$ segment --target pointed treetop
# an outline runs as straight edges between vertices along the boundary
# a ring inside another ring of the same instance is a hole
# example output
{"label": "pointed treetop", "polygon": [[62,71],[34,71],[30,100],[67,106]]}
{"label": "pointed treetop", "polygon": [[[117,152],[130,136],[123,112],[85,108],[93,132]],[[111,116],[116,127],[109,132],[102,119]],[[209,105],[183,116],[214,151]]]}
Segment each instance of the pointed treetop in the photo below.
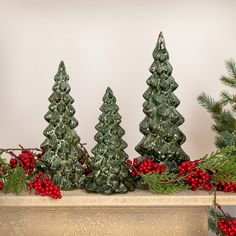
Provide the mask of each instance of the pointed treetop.
{"label": "pointed treetop", "polygon": [[69,77],[66,72],[66,68],[64,63],[65,62],[61,61],[58,68],[57,75],[56,73],[54,80],[55,78],[56,83],[57,82],[61,80],[63,80],[68,81],[69,79]]}
{"label": "pointed treetop", "polygon": [[160,51],[161,50],[165,49],[165,42],[164,37],[162,32],[160,32],[158,38],[157,43],[157,47]]}
{"label": "pointed treetop", "polygon": [[161,30],[158,37],[163,37],[163,34]]}
{"label": "pointed treetop", "polygon": [[67,72],[66,71],[65,65],[63,61],[61,61],[59,65],[58,72],[59,73]]}
{"label": "pointed treetop", "polygon": [[105,94],[103,97],[103,101],[105,102],[109,102],[107,101],[112,102],[110,101],[116,102],[116,98],[114,96],[112,89],[109,87],[107,87]]}
{"label": "pointed treetop", "polygon": [[[156,60],[162,59],[166,58],[164,59],[169,59],[169,57],[166,47],[164,37],[162,32],[160,32],[158,38],[157,42],[156,47],[153,52],[153,58]],[[161,54],[159,53],[164,54],[163,57],[160,58],[160,55],[157,54]]]}
{"label": "pointed treetop", "polygon": [[107,87],[106,92],[106,94],[112,94],[113,96],[113,92],[111,88],[109,87]]}

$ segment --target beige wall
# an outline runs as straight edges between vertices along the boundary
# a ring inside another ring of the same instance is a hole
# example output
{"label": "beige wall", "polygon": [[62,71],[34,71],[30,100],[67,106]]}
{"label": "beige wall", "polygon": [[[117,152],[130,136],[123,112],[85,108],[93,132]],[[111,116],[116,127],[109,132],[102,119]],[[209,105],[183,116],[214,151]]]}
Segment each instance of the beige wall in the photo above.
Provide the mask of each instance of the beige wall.
{"label": "beige wall", "polygon": [[0,108],[0,147],[14,147],[20,143],[24,146],[39,146],[43,139],[42,131],[46,126],[43,116],[47,111],[48,101],[57,67],[61,59],[65,61],[68,72],[71,78],[70,82],[72,89],[71,94],[75,100],[76,116],[80,123],[77,129],[82,141],[88,143],[87,147],[89,151],[95,143],[93,138],[101,104],[101,99],[107,86],[111,86],[117,98],[123,120],[122,125],[126,131],[125,139],[129,145],[127,152],[131,157],[138,156],[133,147],[140,141],[142,136],[138,129],[139,123],[143,119],[142,104],[144,100],[141,96],[147,87],[146,80],[150,74],[148,69],[153,60],[151,55],[154,48],[159,31],[163,31],[170,56],[170,61],[174,68],[173,75],[179,85],[176,94],[181,100],[181,104],[178,109],[186,119],[181,128],[187,136],[187,140],[183,147],[192,158],[199,158],[214,149],[213,141],[214,135],[210,128],[212,120],[204,109],[197,103],[196,98],[201,91],[205,91],[216,98],[223,87],[218,80],[219,76],[225,73],[224,60],[231,57],[236,58],[236,1],[219,1],[215,0],[195,1],[127,1],[123,0],[115,1],[108,0],[96,1],[60,1],[56,0],[46,1],[25,0],[17,1],[6,1],[0,0]]}

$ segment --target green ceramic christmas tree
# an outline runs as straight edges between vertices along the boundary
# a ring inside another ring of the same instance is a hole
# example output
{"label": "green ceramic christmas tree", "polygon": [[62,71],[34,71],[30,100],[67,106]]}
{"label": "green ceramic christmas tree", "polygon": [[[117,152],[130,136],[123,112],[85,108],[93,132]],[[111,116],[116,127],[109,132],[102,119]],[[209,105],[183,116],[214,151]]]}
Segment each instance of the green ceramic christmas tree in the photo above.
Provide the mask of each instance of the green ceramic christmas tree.
{"label": "green ceramic christmas tree", "polygon": [[144,136],[140,143],[136,147],[136,151],[143,157],[148,157],[157,162],[165,162],[171,164],[175,163],[177,164],[189,159],[188,155],[182,150],[181,146],[185,141],[185,136],[178,127],[184,122],[184,119],[176,109],[180,102],[173,92],[177,89],[178,85],[172,76],[172,67],[169,61],[169,56],[162,33],[160,32],[156,47],[154,50],[153,55],[154,61],[149,70],[152,74],[147,81],[148,87],[143,96],[145,100],[143,106],[143,110],[146,116],[140,124],[140,131]]}
{"label": "green ceramic christmas tree", "polygon": [[55,82],[52,95],[49,98],[50,103],[49,110],[44,117],[47,122],[49,123],[44,132],[46,139],[41,145],[43,152],[42,160],[53,182],[58,185],[64,190],[69,190],[79,188],[82,184],[84,179],[83,175],[84,169],[83,164],[88,155],[84,147],[80,143],[80,139],[75,130],[78,124],[78,122],[74,116],[75,110],[73,106],[74,99],[69,94],[71,89],[68,82],[69,78],[64,63],[61,62],[57,73],[54,78]]}
{"label": "green ceramic christmas tree", "polygon": [[121,193],[125,193],[129,191],[134,190],[134,185],[130,174],[129,167],[126,163],[128,156],[124,150],[127,146],[126,142],[121,138],[125,133],[124,129],[120,125],[121,121],[121,117],[118,112],[119,108],[116,104],[116,100],[111,89],[107,88],[106,92],[103,98],[103,104],[100,109],[102,113],[99,117],[99,122],[96,126],[97,134],[95,135],[95,139],[97,142],[96,146],[91,150],[94,155],[91,159],[91,167],[93,171],[87,176],[87,183],[85,189],[90,192],[96,192],[106,194]]}

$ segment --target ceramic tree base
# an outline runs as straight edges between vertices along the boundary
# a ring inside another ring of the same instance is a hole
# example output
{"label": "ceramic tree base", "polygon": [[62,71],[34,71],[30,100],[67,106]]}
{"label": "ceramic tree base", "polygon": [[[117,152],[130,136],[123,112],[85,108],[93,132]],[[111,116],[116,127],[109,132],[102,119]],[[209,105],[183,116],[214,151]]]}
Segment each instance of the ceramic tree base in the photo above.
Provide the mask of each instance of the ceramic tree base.
{"label": "ceramic tree base", "polygon": [[[202,191],[194,192],[189,191],[169,196],[161,195],[157,195],[144,191],[137,191],[122,195],[114,195],[108,196],[93,194],[88,194],[81,190],[75,191],[63,192],[63,198],[58,200],[32,195],[19,196],[0,194],[0,235],[3,236],[108,236],[168,236],[208,236],[208,228],[207,223],[209,206],[212,204],[213,197]],[[232,194],[218,193],[217,202],[222,205],[236,205],[236,194]]]}

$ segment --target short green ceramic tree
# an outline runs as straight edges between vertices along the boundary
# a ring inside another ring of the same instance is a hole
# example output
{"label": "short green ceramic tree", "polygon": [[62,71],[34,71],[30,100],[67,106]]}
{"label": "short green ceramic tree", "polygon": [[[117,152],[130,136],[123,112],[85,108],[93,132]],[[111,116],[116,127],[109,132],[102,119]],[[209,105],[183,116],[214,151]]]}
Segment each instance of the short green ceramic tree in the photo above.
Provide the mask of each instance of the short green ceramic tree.
{"label": "short green ceramic tree", "polygon": [[47,169],[49,175],[54,183],[60,186],[62,190],[69,190],[79,188],[83,183],[84,179],[83,175],[84,169],[83,165],[84,161],[88,156],[87,152],[80,142],[80,138],[77,134],[75,130],[78,124],[78,122],[74,116],[75,110],[73,106],[74,99],[69,94],[71,89],[68,82],[69,78],[64,63],[61,62],[57,73],[54,78],[55,82],[52,95],[49,98],[50,103],[49,110],[44,117],[49,124],[43,132],[46,138],[41,145],[43,152],[42,160]]}
{"label": "short green ceramic tree", "polygon": [[178,127],[184,122],[184,119],[176,109],[180,102],[173,92],[177,89],[178,85],[172,76],[172,67],[169,61],[169,56],[162,33],[160,32],[156,47],[154,50],[153,55],[154,61],[149,70],[152,74],[147,81],[148,87],[143,96],[145,100],[143,106],[143,110],[146,116],[140,124],[140,131],[144,136],[140,143],[136,147],[136,151],[143,157],[148,157],[157,162],[175,163],[177,164],[189,159],[188,155],[182,150],[181,146],[185,141],[185,136]]}
{"label": "short green ceramic tree", "polygon": [[118,112],[119,108],[116,104],[116,100],[111,89],[107,88],[106,92],[103,98],[103,104],[100,109],[102,113],[99,117],[99,122],[96,126],[97,134],[95,135],[95,139],[97,142],[96,146],[91,150],[94,155],[91,159],[91,167],[93,171],[87,176],[87,182],[85,188],[88,192],[95,192],[105,194],[121,193],[125,193],[129,191],[134,190],[134,184],[132,178],[130,174],[129,167],[126,163],[128,156],[124,150],[127,146],[126,142],[121,138],[125,133],[124,129],[120,125],[121,121],[121,117]]}

